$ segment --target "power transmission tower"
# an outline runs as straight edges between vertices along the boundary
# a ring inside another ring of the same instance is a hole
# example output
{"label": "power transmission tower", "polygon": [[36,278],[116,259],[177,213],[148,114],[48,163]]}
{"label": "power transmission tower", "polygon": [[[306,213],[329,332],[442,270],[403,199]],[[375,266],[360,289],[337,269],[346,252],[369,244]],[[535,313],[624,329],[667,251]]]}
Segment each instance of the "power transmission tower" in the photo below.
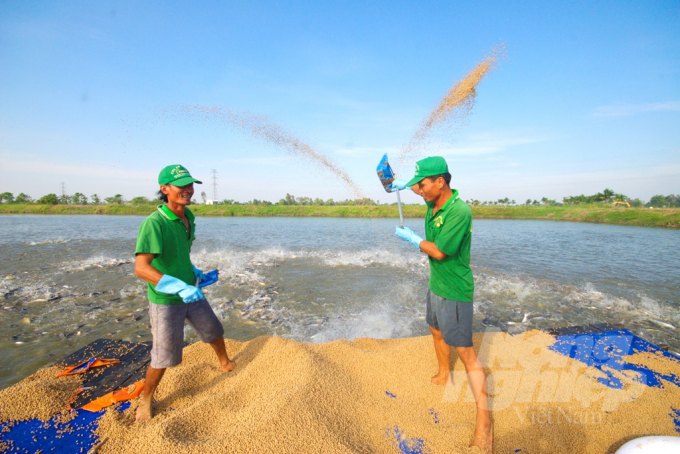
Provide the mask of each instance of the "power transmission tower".
{"label": "power transmission tower", "polygon": [[61,188],[61,192],[62,196],[65,196],[65,182],[61,182],[60,184]]}
{"label": "power transmission tower", "polygon": [[216,203],[218,199],[217,196],[217,173],[216,169],[212,169],[212,179],[213,199]]}

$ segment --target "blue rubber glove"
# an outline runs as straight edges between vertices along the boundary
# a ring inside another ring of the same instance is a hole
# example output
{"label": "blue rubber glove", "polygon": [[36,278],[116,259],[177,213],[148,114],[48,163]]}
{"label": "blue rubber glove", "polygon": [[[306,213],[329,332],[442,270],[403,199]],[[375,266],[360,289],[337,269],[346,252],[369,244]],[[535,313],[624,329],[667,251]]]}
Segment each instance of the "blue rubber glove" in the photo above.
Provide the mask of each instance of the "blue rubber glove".
{"label": "blue rubber glove", "polygon": [[390,186],[390,187],[392,191],[396,191],[398,187],[399,191],[404,190],[407,188],[406,185],[407,181],[399,179],[394,179]]}
{"label": "blue rubber glove", "polygon": [[205,274],[199,269],[192,264],[193,271],[197,282],[199,282],[205,279]]}
{"label": "blue rubber glove", "polygon": [[174,277],[165,274],[156,285],[155,288],[159,292],[171,294],[176,294],[181,297],[184,303],[190,303],[198,301],[205,298],[205,297],[199,288],[194,286],[189,285],[182,281]]}
{"label": "blue rubber glove", "polygon": [[418,249],[420,249],[419,245],[424,240],[414,232],[408,227],[397,227],[395,234],[400,238],[404,240],[408,241],[412,244]]}

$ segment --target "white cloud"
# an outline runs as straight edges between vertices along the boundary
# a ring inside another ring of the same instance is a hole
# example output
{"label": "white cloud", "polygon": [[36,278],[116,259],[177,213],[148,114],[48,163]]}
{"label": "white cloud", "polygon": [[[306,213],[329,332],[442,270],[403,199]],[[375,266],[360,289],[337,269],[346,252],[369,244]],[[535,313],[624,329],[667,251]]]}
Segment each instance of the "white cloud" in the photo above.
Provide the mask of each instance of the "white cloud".
{"label": "white cloud", "polygon": [[438,153],[443,156],[475,156],[487,154],[501,153],[512,147],[537,143],[547,140],[547,137],[535,136],[503,136],[496,133],[488,133],[464,138],[461,145],[454,146],[441,144],[439,148]]}
{"label": "white cloud", "polygon": [[272,157],[250,158],[232,158],[224,159],[221,163],[230,164],[247,164],[270,165],[279,165],[292,160],[290,156],[281,156],[279,157]]}
{"label": "white cloud", "polygon": [[51,162],[47,161],[42,157],[37,157],[34,159],[13,159],[3,156],[0,161],[4,172],[28,172],[32,174],[38,173],[61,177],[64,176],[72,176],[95,177],[110,180],[133,180],[137,181],[150,179],[155,180],[158,172],[152,171],[131,170],[128,168],[116,168],[116,166],[95,164],[80,164],[60,162]]}
{"label": "white cloud", "polygon": [[398,148],[390,147],[340,147],[335,150],[335,154],[346,156],[356,157],[363,156],[380,156],[386,154],[390,154],[396,157],[399,151]]}
{"label": "white cloud", "polygon": [[[608,186],[631,197],[639,197],[648,198],[654,193],[669,193],[674,191],[668,186],[668,182],[680,176],[680,163],[667,163],[667,164],[642,167],[635,169],[613,169],[564,173],[540,174],[521,174],[495,171],[466,180],[462,177],[460,187],[466,187],[467,191],[476,198],[489,198],[494,199],[501,195],[519,199],[530,197],[536,198],[540,194],[544,194],[551,198],[560,198],[566,195],[573,195],[601,190]],[[487,184],[486,181],[493,181],[495,184]]]}
{"label": "white cloud", "polygon": [[638,104],[603,106],[597,107],[593,115],[600,117],[611,117],[630,116],[650,112],[676,112],[680,111],[680,101],[669,101],[667,102],[662,102]]}

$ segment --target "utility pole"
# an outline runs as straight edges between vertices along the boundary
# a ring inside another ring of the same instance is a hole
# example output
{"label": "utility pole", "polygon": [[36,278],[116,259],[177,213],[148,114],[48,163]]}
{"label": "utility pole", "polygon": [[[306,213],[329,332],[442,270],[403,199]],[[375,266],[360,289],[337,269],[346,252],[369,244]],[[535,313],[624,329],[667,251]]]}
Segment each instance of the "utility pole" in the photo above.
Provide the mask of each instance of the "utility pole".
{"label": "utility pole", "polygon": [[61,182],[60,184],[61,188],[61,192],[62,196],[65,196],[65,182]]}
{"label": "utility pole", "polygon": [[213,197],[214,203],[217,203],[217,171],[216,169],[212,169],[212,181]]}

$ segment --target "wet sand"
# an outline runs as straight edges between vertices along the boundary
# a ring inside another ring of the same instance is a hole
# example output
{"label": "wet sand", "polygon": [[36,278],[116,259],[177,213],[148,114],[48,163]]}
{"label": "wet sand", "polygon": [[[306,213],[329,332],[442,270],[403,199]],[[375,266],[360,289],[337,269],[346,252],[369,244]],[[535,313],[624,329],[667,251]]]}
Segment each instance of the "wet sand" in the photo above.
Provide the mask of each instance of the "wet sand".
{"label": "wet sand", "polygon": [[[467,448],[474,431],[475,406],[468,389],[462,362],[455,360],[453,386],[443,387],[430,384],[437,367],[430,336],[382,341],[364,338],[351,341],[338,340],[323,344],[309,344],[266,335],[247,342],[227,341],[228,352],[238,365],[236,373],[220,373],[212,348],[199,342],[185,348],[183,364],[168,370],[156,393],[155,419],[142,425],[132,423],[136,402],[123,413],[110,409],[101,420],[97,435],[108,440],[100,447],[100,453],[191,453],[232,452],[236,453],[363,452],[395,453],[402,452],[481,452]],[[611,452],[630,439],[645,435],[678,435],[670,414],[672,405],[680,403],[680,387],[664,380],[662,386],[654,389],[636,381],[635,374],[612,372],[624,384],[622,389],[608,388],[595,380],[604,373],[548,349],[555,339],[544,332],[531,331],[513,336],[502,333],[475,334],[475,346],[487,370],[495,432],[495,452]],[[41,372],[0,393],[2,403],[28,381],[51,380],[45,372]],[[654,364],[680,376],[680,363],[655,356]],[[44,400],[55,399],[48,386],[34,387],[36,393],[45,393]],[[2,419],[7,420],[6,409],[0,404]],[[640,357],[638,362],[649,360],[643,352]]]}

